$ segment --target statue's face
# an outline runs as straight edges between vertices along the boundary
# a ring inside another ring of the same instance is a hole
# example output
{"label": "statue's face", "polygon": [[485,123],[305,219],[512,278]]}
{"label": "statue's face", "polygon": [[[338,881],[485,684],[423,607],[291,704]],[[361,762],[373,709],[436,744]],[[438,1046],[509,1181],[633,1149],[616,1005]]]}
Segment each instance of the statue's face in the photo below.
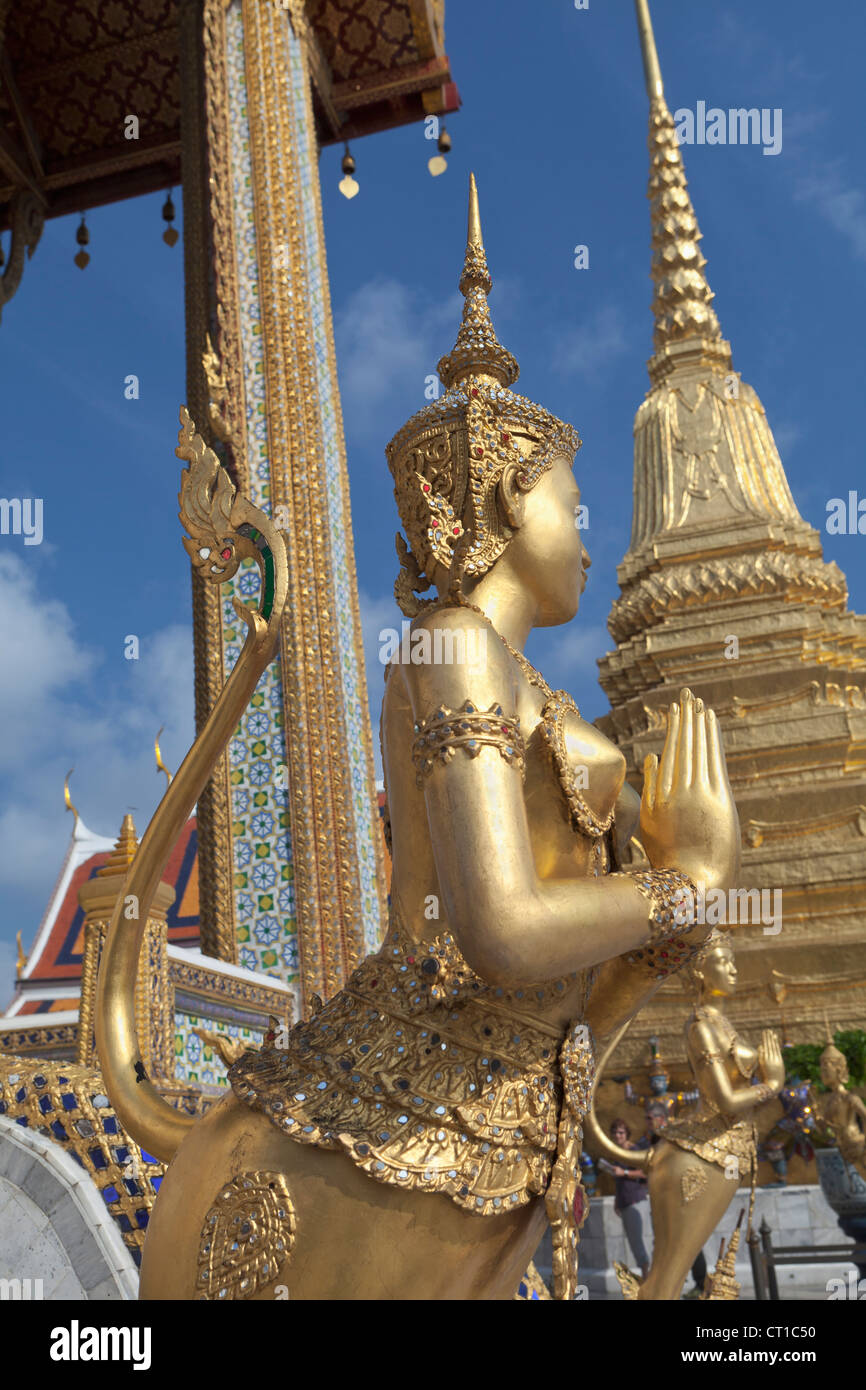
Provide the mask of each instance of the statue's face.
{"label": "statue's face", "polygon": [[702,961],[699,973],[702,978],[705,992],[729,996],[735,992],[737,981],[737,969],[732,951],[725,944],[717,947]]}
{"label": "statue's face", "polygon": [[553,626],[570,621],[577,612],[591,559],[582,542],[583,530],[579,528],[580,514],[580,492],[568,458],[559,457],[525,496],[524,518],[509,546],[512,566],[522,582],[530,587],[538,602],[536,626]]}
{"label": "statue's face", "polygon": [[661,1095],[665,1093],[667,1088],[667,1077],[663,1074],[655,1074],[650,1077],[650,1088],[654,1095]]}
{"label": "statue's face", "polygon": [[839,1084],[843,1084],[848,1080],[847,1064],[831,1056],[822,1056],[820,1062],[820,1072],[822,1083],[826,1086],[831,1087]]}

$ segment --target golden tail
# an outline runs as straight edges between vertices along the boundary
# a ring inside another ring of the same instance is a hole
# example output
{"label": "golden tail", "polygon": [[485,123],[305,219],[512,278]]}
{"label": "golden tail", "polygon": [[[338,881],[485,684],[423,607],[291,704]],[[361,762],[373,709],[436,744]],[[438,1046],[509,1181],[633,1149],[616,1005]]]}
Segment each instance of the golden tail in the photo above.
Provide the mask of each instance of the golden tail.
{"label": "golden tail", "polygon": [[134,999],[138,960],[150,906],[173,847],[274,652],[288,592],[288,567],[283,537],[265,514],[239,494],[213,452],[205,444],[183,406],[177,456],[189,462],[182,475],[179,515],[191,538],[182,537],[192,562],[203,578],[219,584],[232,578],[244,558],[256,559],[262,577],[258,611],[248,608],[233,597],[233,607],[249,628],[243,649],[209,717],[165,793],[145,833],[112,916],[99,971],[95,1025],[98,1054],[109,1097],[126,1130],[148,1152],[168,1163],[195,1120],[170,1106],[146,1077],[137,1038]]}
{"label": "golden tail", "polygon": [[630,1150],[619,1147],[604,1131],[597,1120],[595,1108],[595,1093],[605,1067],[611,1055],[624,1035],[632,1020],[630,1018],[614,1035],[602,1054],[598,1062],[589,1110],[585,1117],[585,1130],[587,1136],[608,1160],[621,1166],[646,1172],[651,1161],[653,1150]]}

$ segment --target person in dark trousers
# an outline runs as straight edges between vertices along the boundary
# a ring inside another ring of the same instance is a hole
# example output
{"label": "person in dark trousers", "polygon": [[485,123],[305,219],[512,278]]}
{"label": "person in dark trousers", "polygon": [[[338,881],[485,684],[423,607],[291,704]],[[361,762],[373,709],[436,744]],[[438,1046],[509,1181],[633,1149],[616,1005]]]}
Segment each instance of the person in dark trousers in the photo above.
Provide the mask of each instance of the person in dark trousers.
{"label": "person in dark trousers", "polygon": [[[649,1267],[649,1258],[644,1241],[644,1214],[648,1191],[646,1175],[637,1169],[627,1169],[620,1166],[603,1164],[615,1178],[615,1200],[614,1209],[623,1223],[627,1240],[635,1260],[639,1265],[642,1277],[646,1277]],[[630,1129],[624,1120],[616,1118],[611,1127],[611,1137],[620,1148],[637,1148],[630,1138]]]}

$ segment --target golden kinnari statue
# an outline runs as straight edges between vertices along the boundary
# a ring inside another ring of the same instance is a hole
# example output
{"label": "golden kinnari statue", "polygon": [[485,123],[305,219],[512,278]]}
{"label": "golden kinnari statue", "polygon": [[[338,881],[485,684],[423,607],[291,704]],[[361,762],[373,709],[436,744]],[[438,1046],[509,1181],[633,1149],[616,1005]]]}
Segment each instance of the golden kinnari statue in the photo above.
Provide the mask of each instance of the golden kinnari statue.
{"label": "golden kinnari statue", "polygon": [[[391,914],[385,942],[311,1018],[240,1057],[230,1070],[232,1093],[196,1122],[165,1105],[145,1074],[135,1036],[133,987],[145,908],[174,842],[274,650],[288,587],[283,536],[234,487],[183,411],[181,512],[191,559],[215,583],[232,576],[244,555],[256,558],[263,576],[259,611],[236,606],[249,629],[245,647],[212,714],[164,796],[132,866],[125,891],[141,903],[137,920],[113,920],[100,974],[97,1040],[108,1088],[123,1122],[149,1152],[171,1162],[149,1228],[140,1281],[143,1298],[511,1299],[549,1220],[553,1228],[555,1295],[567,1299],[576,1288],[578,1229],[586,1208],[578,1177],[582,1130],[593,1081],[595,1043],[634,1015],[668,973],[688,961],[707,933],[681,910],[684,889],[736,884],[740,838],[716,717],[687,691],[670,708],[662,760],[648,759],[643,799],[625,785],[625,758],[522,654],[529,630],[574,619],[590,562],[575,522],[580,492],[571,467],[580,442],[574,429],[512,391],[519,367],[494,334],[487,301],[490,285],[473,178],[462,288],[466,306],[455,346],[438,364],[446,393],[417,413],[386,450],[405,533],[396,592],[412,623],[412,664],[391,664],[380,726],[393,846]],[[622,872],[624,847],[637,831],[652,868]],[[711,1049],[720,1024],[699,1025]]]}
{"label": "golden kinnari statue", "polygon": [[[778,1034],[765,1029],[757,1051],[739,1037],[721,1009],[720,1002],[735,992],[737,976],[733,950],[728,937],[715,928],[688,967],[697,990],[697,1002],[685,1025],[687,1052],[702,1098],[701,1112],[668,1123],[655,1146],[642,1153],[619,1148],[606,1136],[591,1110],[587,1126],[600,1151],[617,1163],[647,1171],[654,1240],[652,1265],[645,1279],[639,1281],[624,1266],[615,1267],[626,1297],[644,1300],[677,1300],[686,1276],[703,1245],[716,1228],[741,1183],[750,1178],[753,1192],[757,1173],[757,1136],[754,1113],[778,1095],[786,1076]],[[620,1037],[616,1036],[599,1064],[601,1068]]]}
{"label": "golden kinnari statue", "polygon": [[849,1073],[846,1056],[835,1046],[828,1023],[826,1030],[828,1043],[820,1057],[821,1080],[829,1090],[818,1097],[818,1109],[821,1120],[832,1130],[842,1158],[866,1180],[866,1105],[860,1097],[848,1091]]}

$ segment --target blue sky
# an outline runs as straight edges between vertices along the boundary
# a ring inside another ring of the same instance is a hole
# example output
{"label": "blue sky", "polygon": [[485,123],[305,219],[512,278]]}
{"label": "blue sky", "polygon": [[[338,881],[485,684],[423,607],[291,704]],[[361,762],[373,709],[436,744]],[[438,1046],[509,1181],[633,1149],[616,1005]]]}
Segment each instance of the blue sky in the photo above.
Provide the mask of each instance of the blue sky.
{"label": "blue sky", "polygon": [[[465,105],[449,122],[454,145],[446,174],[433,180],[425,165],[433,150],[420,124],[355,143],[360,195],[349,203],[337,192],[341,148],[325,149],[320,165],[369,678],[377,718],[381,682],[375,634],[400,617],[393,605],[395,511],[383,445],[424,400],[424,381],[457,332],[468,170],[475,169],[494,289],[490,301],[498,334],[522,364],[520,390],[577,426],[584,441],[576,470],[589,510],[593,571],[575,624],[532,636],[528,650],[554,685],[567,685],[590,720],[606,710],[594,663],[610,646],[605,626],[631,527],[632,419],[647,387],[645,362],[652,350],[647,203],[646,100],[631,2],[594,0],[580,12],[568,0],[450,2],[446,16],[447,47]],[[62,803],[63,774],[74,764],[73,796],[90,828],[112,836],[130,807],[142,832],[162,789],[152,758],[152,738],[162,724],[165,761],[176,768],[193,734],[190,578],[176,518],[179,465],[173,453],[184,386],[182,248],[163,245],[162,193],[90,213],[92,263],[83,274],[74,265],[76,217],[51,221],[0,326],[4,435],[0,458],[0,496],[44,498],[44,542],[27,548],[20,537],[0,536],[0,1008],[8,997],[16,929],[30,945],[72,829]],[[857,175],[863,170],[862,69],[866,43],[866,11],[849,3],[817,6],[804,0],[732,0],[724,6],[655,0],[653,15],[669,106],[781,107],[784,147],[775,158],[752,146],[692,146],[683,151],[718,313],[737,368],[763,399],[800,512],[823,532],[827,499],[865,488],[861,423],[866,203]],[[825,553],[847,572],[852,609],[866,612],[866,537],[825,535]],[[141,659],[124,660],[124,638],[139,635]],[[124,400],[124,377],[140,377],[140,400]],[[589,246],[589,270],[572,268],[576,244]]]}

